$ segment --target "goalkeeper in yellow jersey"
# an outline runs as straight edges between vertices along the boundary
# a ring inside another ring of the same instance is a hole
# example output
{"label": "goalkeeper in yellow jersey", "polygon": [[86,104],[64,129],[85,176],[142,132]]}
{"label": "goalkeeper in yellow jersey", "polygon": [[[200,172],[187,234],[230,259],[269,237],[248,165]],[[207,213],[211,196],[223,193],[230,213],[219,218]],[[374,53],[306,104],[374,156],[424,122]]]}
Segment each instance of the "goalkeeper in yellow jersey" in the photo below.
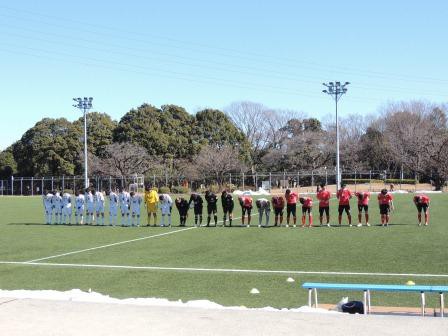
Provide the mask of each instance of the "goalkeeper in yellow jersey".
{"label": "goalkeeper in yellow jersey", "polygon": [[151,188],[148,184],[148,186],[146,186],[145,191],[144,200],[147,211],[147,225],[150,226],[151,222],[151,214],[154,218],[154,222],[153,226],[156,226],[157,220],[157,212],[158,208],[159,196],[155,188]]}

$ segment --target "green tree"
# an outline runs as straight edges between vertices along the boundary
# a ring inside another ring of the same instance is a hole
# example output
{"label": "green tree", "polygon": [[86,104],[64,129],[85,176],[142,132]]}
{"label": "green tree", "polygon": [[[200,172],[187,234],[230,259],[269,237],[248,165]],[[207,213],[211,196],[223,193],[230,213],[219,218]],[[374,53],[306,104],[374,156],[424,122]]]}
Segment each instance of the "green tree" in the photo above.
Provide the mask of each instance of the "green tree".
{"label": "green tree", "polygon": [[197,146],[194,141],[193,130],[194,118],[190,115],[181,107],[173,105],[164,105],[159,109],[151,105],[145,104],[136,109],[132,109],[122,117],[117,127],[114,131],[114,140],[120,142],[133,142],[143,147],[147,150],[149,155],[157,155],[162,156],[169,160],[169,158],[179,158],[194,155],[198,150]]}
{"label": "green tree", "polygon": [[0,153],[0,179],[7,179],[17,172],[17,163],[14,158],[11,146]]}
{"label": "green tree", "polygon": [[241,147],[247,147],[248,143],[244,134],[237,128],[226,114],[220,110],[210,109],[206,109],[196,113],[195,118],[196,123],[195,124],[198,141],[202,144],[206,144],[211,146],[222,147],[226,145]]}
{"label": "green tree", "polygon": [[[102,157],[105,155],[105,150],[108,145],[112,144],[113,140],[113,135],[114,131],[117,126],[117,122],[113,120],[110,116],[105,113],[93,112],[87,115],[88,151],[95,155],[95,156]],[[78,129],[81,134],[84,134],[84,119],[85,118],[81,117],[72,124]],[[83,141],[82,137],[79,141]]]}
{"label": "green tree", "polygon": [[80,130],[64,118],[54,119],[44,118],[33,127],[26,131],[20,140],[13,145],[13,154],[17,164],[17,168],[19,175],[25,176],[66,175],[71,175],[75,173],[75,168],[79,158],[79,154],[82,148],[79,140],[81,136]]}

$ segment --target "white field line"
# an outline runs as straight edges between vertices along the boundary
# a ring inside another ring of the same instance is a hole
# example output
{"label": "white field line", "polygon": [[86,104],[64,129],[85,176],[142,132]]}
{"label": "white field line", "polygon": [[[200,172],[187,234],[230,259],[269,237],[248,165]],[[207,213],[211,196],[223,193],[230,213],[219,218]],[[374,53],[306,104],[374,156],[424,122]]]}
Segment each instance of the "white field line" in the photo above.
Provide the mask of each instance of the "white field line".
{"label": "white field line", "polygon": [[60,257],[70,255],[76,254],[89,251],[105,248],[114,246],[121,245],[138,241],[154,238],[168,235],[188,230],[194,229],[197,227],[190,227],[182,229],[173,231],[166,232],[159,234],[148,236],[138,238],[134,239],[117,242],[90,248],[79,250],[69,252],[55,255],[26,261],[25,263],[33,263],[39,261],[51,259]]}
{"label": "white field line", "polygon": [[421,277],[448,278],[448,274],[429,274],[407,273],[380,273],[358,272],[347,272],[325,271],[311,271],[289,270],[271,270],[249,269],[237,269],[215,268],[203,268],[181,267],[140,266],[118,265],[84,264],[62,263],[29,262],[9,261],[0,261],[0,264],[9,265],[42,266],[77,268],[119,269],[130,270],[145,270],[152,271],[156,270],[169,271],[204,272],[238,273],[271,274],[287,274],[291,275],[295,274],[316,275],[343,275],[370,276],[412,277]]}
{"label": "white field line", "polygon": [[[85,249],[73,251],[56,255],[26,261],[23,263],[32,263],[45,260],[52,259],[69,255],[71,255],[85,252],[105,248],[125,244],[143,240],[164,236],[172,234],[198,228],[195,226],[190,227],[174,231],[167,232],[159,234],[148,236],[138,238],[124,241],[117,242]],[[242,217],[233,218],[234,221]],[[222,220],[217,222],[218,224],[223,222]],[[252,216],[259,215],[257,214],[253,214]]]}

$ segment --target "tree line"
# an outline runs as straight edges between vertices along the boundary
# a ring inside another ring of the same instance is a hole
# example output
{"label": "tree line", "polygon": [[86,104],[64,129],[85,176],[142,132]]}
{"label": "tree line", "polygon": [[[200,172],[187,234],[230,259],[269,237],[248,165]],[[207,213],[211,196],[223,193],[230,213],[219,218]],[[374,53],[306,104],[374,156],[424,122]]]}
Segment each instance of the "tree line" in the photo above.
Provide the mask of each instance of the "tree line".
{"label": "tree line", "polygon": [[[118,176],[136,174],[164,174],[181,179],[197,180],[204,176],[212,177],[220,184],[227,173],[236,172],[316,170],[325,167],[332,169],[335,165],[335,123],[332,117],[322,121],[316,118],[309,118],[296,111],[271,109],[261,104],[250,102],[234,102],[223,110],[205,109],[191,115],[182,107],[174,105],[164,105],[159,108],[146,103],[128,112],[117,122],[105,113],[92,112],[88,114],[88,152],[91,174]],[[436,188],[443,187],[448,177],[448,149],[447,106],[423,101],[389,103],[375,116],[351,115],[340,119],[340,149],[341,165],[344,170],[385,170],[392,171],[407,170],[433,182]],[[44,118],[24,133],[20,139],[0,153],[0,179],[6,179],[12,175],[25,176],[46,176],[81,175],[83,171],[83,117],[71,123],[64,118]]]}

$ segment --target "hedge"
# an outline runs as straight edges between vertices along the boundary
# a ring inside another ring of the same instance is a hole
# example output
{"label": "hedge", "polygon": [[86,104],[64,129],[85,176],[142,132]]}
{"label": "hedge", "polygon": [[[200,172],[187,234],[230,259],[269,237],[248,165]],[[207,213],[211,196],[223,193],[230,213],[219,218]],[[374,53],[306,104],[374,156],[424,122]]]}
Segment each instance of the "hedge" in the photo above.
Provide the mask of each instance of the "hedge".
{"label": "hedge", "polygon": [[342,183],[351,184],[375,183],[396,184],[415,184],[419,182],[414,179],[387,179],[383,180],[373,179],[372,180],[362,178],[364,179],[344,179]]}

